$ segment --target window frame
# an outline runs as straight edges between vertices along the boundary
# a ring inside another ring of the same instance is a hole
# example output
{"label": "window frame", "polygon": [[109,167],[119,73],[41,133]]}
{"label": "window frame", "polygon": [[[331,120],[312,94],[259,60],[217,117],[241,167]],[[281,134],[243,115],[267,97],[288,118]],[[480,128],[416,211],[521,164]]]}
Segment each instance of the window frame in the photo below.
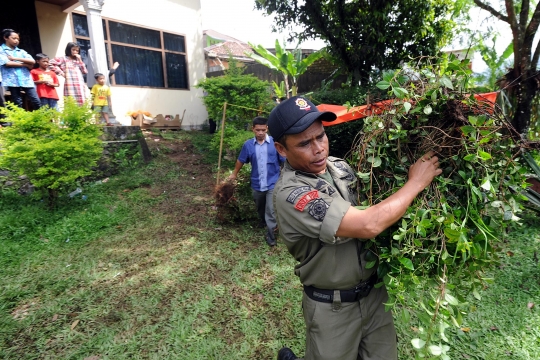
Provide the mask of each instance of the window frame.
{"label": "window frame", "polygon": [[[164,87],[149,86],[129,85],[117,84],[114,75],[111,79],[111,85],[118,87],[144,88],[170,90],[183,91],[190,91],[189,62],[187,51],[186,38],[187,38],[186,34],[173,32],[155,28],[140,25],[106,17],[102,17],[102,20],[105,21],[106,39],[104,41],[107,48],[108,54],[107,64],[110,69],[113,63],[112,45],[115,45],[153,51],[161,53]],[[109,28],[109,21],[147,29],[159,32],[161,48],[156,48],[119,42],[111,40]],[[186,75],[186,88],[173,88],[168,86],[168,79],[166,57],[167,53],[179,54],[184,56],[186,62],[185,67]],[[165,49],[164,37],[164,33],[180,36],[184,37],[184,52],[174,51]],[[90,41],[90,37],[76,35],[74,25],[73,14],[87,16],[85,12],[73,11],[71,17],[71,29],[73,41],[77,43],[77,39]]]}

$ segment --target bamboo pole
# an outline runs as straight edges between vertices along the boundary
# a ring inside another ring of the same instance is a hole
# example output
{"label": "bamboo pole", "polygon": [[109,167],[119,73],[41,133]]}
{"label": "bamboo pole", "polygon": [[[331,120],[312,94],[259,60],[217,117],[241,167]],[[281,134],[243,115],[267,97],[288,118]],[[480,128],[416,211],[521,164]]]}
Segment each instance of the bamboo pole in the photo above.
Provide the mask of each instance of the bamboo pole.
{"label": "bamboo pole", "polygon": [[220,172],[222,153],[224,137],[224,127],[226,116],[227,102],[225,102],[223,108],[223,113],[221,127],[221,137],[220,142],[219,157],[218,161],[217,180],[216,185],[219,185]]}

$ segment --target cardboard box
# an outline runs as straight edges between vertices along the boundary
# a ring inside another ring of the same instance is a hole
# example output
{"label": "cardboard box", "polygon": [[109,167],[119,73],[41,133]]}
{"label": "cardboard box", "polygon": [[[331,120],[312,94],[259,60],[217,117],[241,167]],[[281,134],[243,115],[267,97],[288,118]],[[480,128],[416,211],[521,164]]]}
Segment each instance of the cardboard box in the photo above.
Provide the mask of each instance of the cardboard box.
{"label": "cardboard box", "polygon": [[171,115],[166,115],[158,114],[155,118],[151,119],[147,117],[142,114],[139,114],[135,117],[132,116],[131,126],[139,126],[143,129],[152,128],[177,129],[180,129],[185,113],[185,109],[181,119],[178,114],[174,117]]}

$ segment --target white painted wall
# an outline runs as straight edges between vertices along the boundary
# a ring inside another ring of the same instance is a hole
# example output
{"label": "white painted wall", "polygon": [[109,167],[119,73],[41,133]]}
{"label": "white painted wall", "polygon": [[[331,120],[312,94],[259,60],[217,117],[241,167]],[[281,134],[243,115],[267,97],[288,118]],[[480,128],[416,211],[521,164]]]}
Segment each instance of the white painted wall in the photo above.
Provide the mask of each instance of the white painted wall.
{"label": "white painted wall", "polygon": [[[208,115],[201,99],[203,94],[202,90],[194,88],[196,84],[205,77],[205,65],[202,38],[201,13],[200,0],[127,0],[106,0],[102,12],[102,16],[135,25],[163,30],[184,35],[186,40],[186,51],[188,62],[188,71],[190,90],[177,90],[112,86],[112,100],[114,112],[118,121],[125,125],[131,125],[131,119],[125,114],[129,111],[142,110],[150,112],[154,116],[158,114],[181,115],[186,110],[182,128],[187,129],[200,128],[206,121]],[[70,16],[62,12],[59,6],[52,5],[36,1],[36,8],[43,51],[52,57],[63,55],[66,42],[73,41]],[[82,6],[75,10],[84,12]]]}

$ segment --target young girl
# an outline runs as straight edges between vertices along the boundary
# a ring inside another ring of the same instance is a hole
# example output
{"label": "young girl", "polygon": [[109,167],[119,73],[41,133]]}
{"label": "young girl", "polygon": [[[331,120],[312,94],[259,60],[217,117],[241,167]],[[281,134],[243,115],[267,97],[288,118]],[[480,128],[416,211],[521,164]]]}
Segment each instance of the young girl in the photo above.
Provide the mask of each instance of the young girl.
{"label": "young girl", "polygon": [[78,44],[73,42],[69,42],[66,47],[65,52],[65,56],[52,59],[49,62],[49,68],[55,72],[56,74],[65,78],[64,92],[64,96],[69,96],[74,98],[79,105],[83,105],[87,98],[88,87],[86,85],[84,79],[83,74],[87,74],[87,69],[79,54],[80,48]]}
{"label": "young girl", "polygon": [[59,86],[58,79],[53,71],[48,70],[49,62],[49,57],[42,53],[36,55],[37,62],[39,67],[30,71],[36,87],[37,93],[40,99],[42,106],[49,106],[50,108],[57,109],[58,96],[55,88]]}
{"label": "young girl", "polygon": [[12,102],[22,108],[23,106],[21,91],[24,91],[31,104],[33,109],[37,109],[42,106],[37,94],[30,72],[35,63],[34,59],[25,51],[17,47],[19,44],[19,34],[12,29],[4,29],[2,32],[3,43],[0,47],[0,70],[2,74],[2,85],[8,88],[10,92]]}

